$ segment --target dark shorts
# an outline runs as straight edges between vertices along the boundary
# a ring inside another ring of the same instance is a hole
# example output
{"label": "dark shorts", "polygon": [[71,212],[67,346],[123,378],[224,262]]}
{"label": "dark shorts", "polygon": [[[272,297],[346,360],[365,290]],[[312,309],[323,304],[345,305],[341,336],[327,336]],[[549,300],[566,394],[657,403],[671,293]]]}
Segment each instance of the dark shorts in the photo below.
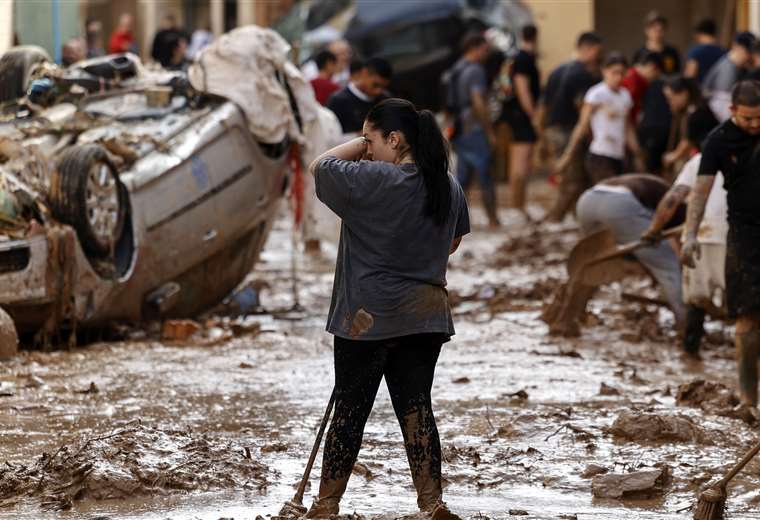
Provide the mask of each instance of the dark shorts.
{"label": "dark shorts", "polygon": [[727,242],[725,270],[726,280],[726,300],[729,318],[734,318],[760,312],[760,228],[753,226],[738,226],[730,223]]}
{"label": "dark shorts", "polygon": [[588,152],[585,162],[585,168],[593,184],[595,184],[605,179],[621,175],[624,169],[624,165],[622,160],[595,154]]}
{"label": "dark shorts", "polygon": [[512,142],[519,143],[532,143],[537,142],[538,138],[530,119],[526,113],[519,107],[508,106],[503,109],[502,119],[508,123],[512,132]]}

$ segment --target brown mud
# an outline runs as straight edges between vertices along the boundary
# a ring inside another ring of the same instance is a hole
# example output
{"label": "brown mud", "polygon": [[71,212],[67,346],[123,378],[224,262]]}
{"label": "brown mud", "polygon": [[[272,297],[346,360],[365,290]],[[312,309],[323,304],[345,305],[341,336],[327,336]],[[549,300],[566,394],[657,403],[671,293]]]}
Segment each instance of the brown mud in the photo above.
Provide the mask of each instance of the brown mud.
{"label": "brown mud", "polygon": [[[516,224],[505,211],[502,230],[486,230],[484,213],[473,209],[474,230],[451,260],[449,288],[457,334],[442,350],[432,395],[443,446],[444,496],[451,509],[470,519],[689,519],[698,488],[723,474],[758,435],[754,414],[733,404],[735,362],[729,326],[710,321],[701,363],[681,355],[669,311],[623,294],[660,298],[649,279],[631,279],[602,288],[590,304],[579,339],[552,338],[539,316],[548,296],[564,278],[564,259],[578,236],[574,224],[546,225]],[[244,324],[259,334],[228,334],[225,322],[204,323],[200,335],[179,343],[161,343],[159,328],[133,332],[130,340],[53,353],[27,352],[0,366],[0,494],[0,517],[25,520],[70,519],[271,519],[293,495],[332,388],[331,337],[323,331],[332,280],[334,245],[319,258],[299,255],[300,299],[308,314],[297,320],[265,316],[247,317]],[[363,448],[343,504],[345,518],[397,518],[415,514],[416,505],[401,438],[386,389],[382,388],[365,431]],[[277,224],[260,263],[248,281],[265,280],[262,304],[271,309],[290,307],[290,222],[284,216]],[[729,519],[760,518],[760,461],[754,461],[729,486]],[[308,506],[317,487],[321,456],[316,463],[305,501]],[[593,496],[593,480],[609,484],[603,498]],[[97,475],[119,476],[106,482]]]}

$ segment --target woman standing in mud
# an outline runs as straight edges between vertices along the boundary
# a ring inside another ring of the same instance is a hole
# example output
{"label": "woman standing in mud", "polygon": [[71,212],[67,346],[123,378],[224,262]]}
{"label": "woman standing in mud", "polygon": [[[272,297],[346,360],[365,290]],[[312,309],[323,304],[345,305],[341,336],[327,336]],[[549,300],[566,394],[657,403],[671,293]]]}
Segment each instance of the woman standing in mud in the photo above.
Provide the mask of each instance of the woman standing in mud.
{"label": "woman standing in mud", "polygon": [[327,331],[334,334],[335,410],[326,439],[319,493],[306,518],[325,518],[337,513],[361,445],[363,432],[383,375],[401,428],[420,510],[437,519],[458,519],[442,502],[441,479],[441,447],[430,400],[435,367],[442,345],[455,333],[445,288],[448,258],[458,247],[462,236],[469,232],[468,211],[463,191],[448,173],[448,148],[431,111],[417,111],[411,102],[391,98],[376,105],[366,117],[362,136],[325,152],[311,164],[318,198],[343,220]]}

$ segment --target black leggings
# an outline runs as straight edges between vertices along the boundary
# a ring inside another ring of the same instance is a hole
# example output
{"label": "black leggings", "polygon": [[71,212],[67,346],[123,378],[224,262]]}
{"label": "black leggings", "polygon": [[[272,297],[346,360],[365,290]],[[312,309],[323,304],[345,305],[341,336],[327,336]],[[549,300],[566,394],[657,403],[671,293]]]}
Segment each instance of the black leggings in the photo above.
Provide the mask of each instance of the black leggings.
{"label": "black leggings", "polygon": [[[334,346],[335,380],[335,411],[327,435],[322,467],[322,480],[348,480],[359,452],[366,422],[372,409],[381,379],[385,376],[393,407],[401,428],[411,472],[421,506],[440,498],[441,460],[441,448],[431,403],[431,391],[435,367],[444,338],[441,334],[419,334],[378,341],[358,341],[335,337]],[[345,490],[345,482],[340,492]]]}

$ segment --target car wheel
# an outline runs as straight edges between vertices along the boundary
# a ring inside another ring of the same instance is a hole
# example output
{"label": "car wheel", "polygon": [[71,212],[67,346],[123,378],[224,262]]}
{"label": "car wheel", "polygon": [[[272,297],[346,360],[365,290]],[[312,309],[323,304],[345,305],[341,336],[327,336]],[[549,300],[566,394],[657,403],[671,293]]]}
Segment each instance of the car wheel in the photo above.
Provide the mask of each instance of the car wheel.
{"label": "car wheel", "polygon": [[53,216],[59,220],[73,227],[85,252],[94,257],[105,257],[110,255],[124,228],[126,216],[126,196],[115,169],[104,149],[97,145],[81,145],[75,146],[63,153],[51,178],[49,200]]}
{"label": "car wheel", "polygon": [[47,61],[51,61],[49,56],[42,48],[34,46],[21,46],[10,49],[0,57],[0,91],[0,103],[9,101],[13,101],[25,95],[28,86],[30,74],[34,65]]}

